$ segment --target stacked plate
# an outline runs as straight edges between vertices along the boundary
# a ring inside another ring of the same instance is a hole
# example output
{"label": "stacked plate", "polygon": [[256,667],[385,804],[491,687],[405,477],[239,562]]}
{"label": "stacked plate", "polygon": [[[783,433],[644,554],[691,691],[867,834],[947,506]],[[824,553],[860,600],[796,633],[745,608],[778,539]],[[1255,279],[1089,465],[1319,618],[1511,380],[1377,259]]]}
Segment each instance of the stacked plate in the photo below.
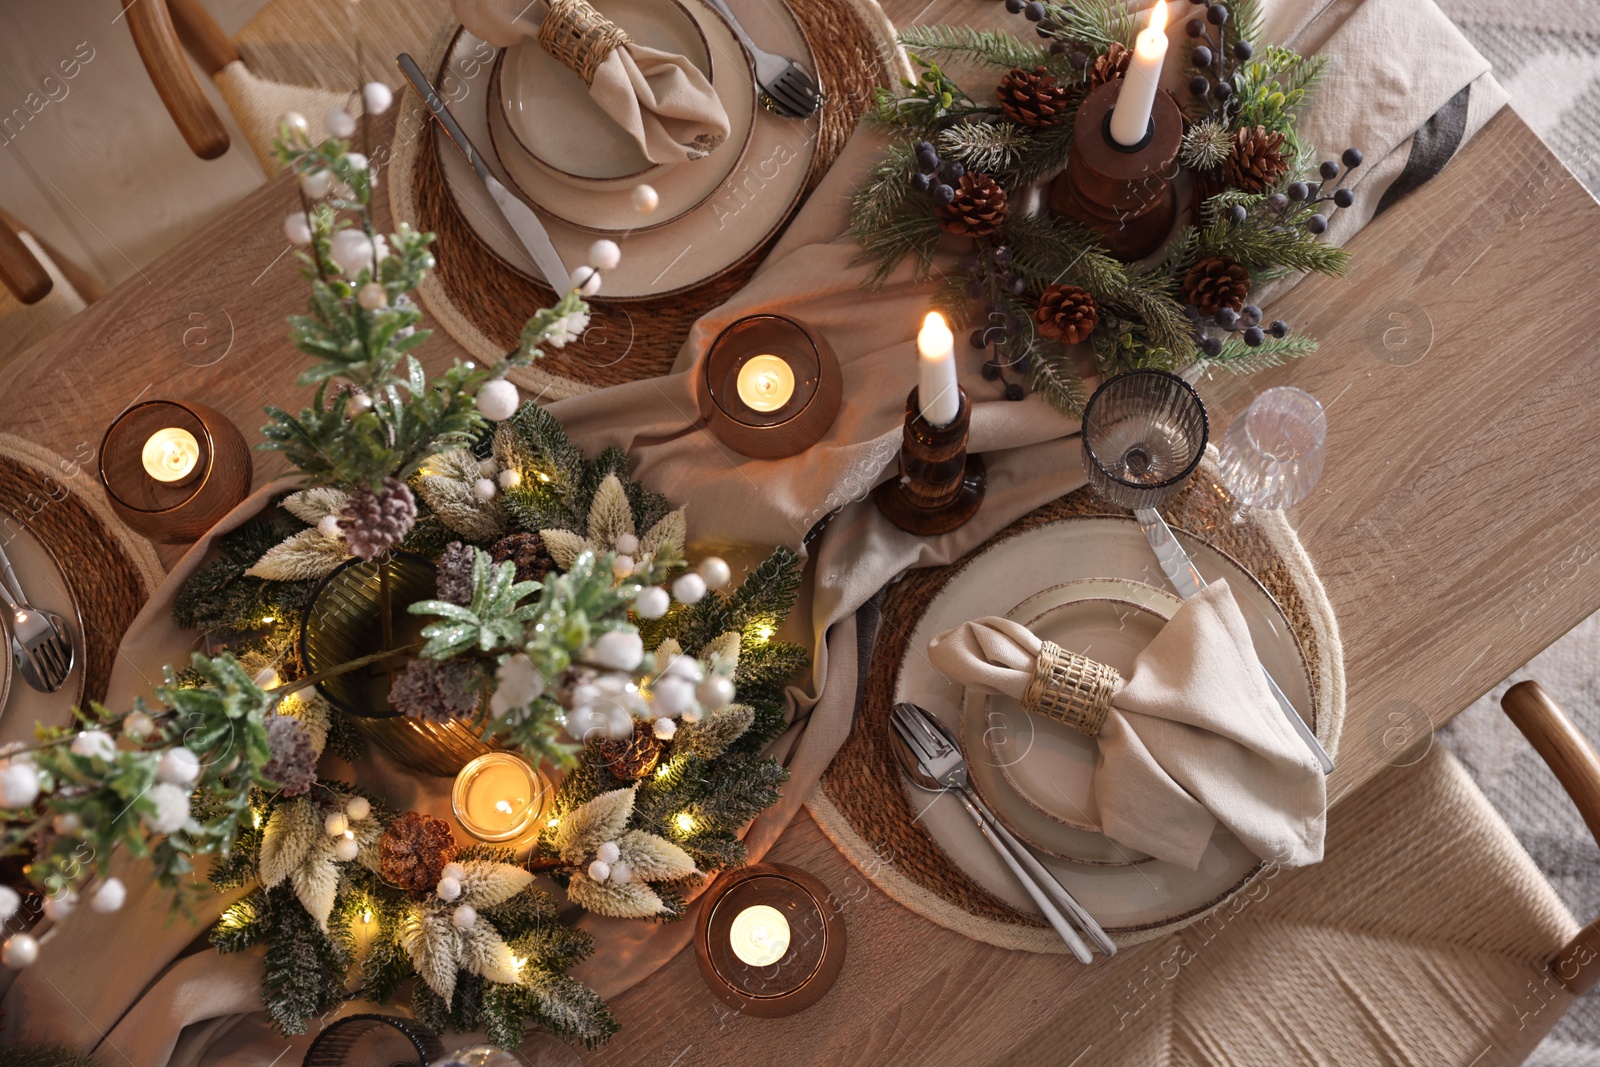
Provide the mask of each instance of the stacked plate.
{"label": "stacked plate", "polygon": [[[599,0],[593,5],[639,44],[682,55],[706,75],[731,121],[728,139],[702,159],[671,165],[650,164],[634,140],[594,103],[580,77],[528,39],[499,51],[461,29],[453,40],[435,82],[470,139],[492,149],[491,170],[538,213],[566,264],[582,264],[594,239],[608,236],[624,246],[622,265],[605,275],[605,299],[612,301],[661,297],[713,279],[768,241],[799,203],[816,145],[811,126],[760,109],[749,60],[728,23],[703,0]],[[488,248],[511,268],[537,280],[539,274],[464,160],[441,139],[439,155],[449,189],[465,219]],[[738,14],[752,35],[773,50],[804,58],[811,55],[798,25],[783,3],[749,3]],[[632,192],[642,182],[658,193],[658,206],[646,215],[635,208]]]}
{"label": "stacked plate", "polygon": [[[1195,872],[1153,859],[1100,834],[1094,786],[1097,742],[1052,719],[1025,712],[1015,701],[962,690],[933,669],[924,652],[932,636],[986,614],[1010,617],[1064,648],[1130,673],[1135,659],[1180,606],[1169,590],[1138,527],[1130,518],[1081,517],[1041,526],[996,545],[966,565],[932,601],[908,643],[894,699],[915,701],[941,717],[960,736],[972,783],[1001,819],[1108,930],[1133,931],[1180,921],[1220,903],[1259,867],[1261,862],[1227,831],[1218,831]],[[1263,662],[1299,707],[1313,707],[1308,671],[1287,621],[1269,593],[1236,562],[1208,545],[1178,534],[1208,580],[1227,579],[1248,622]],[[954,798],[942,794],[933,801],[906,782],[908,799],[941,849],[985,890],[1024,913],[1036,910]]]}

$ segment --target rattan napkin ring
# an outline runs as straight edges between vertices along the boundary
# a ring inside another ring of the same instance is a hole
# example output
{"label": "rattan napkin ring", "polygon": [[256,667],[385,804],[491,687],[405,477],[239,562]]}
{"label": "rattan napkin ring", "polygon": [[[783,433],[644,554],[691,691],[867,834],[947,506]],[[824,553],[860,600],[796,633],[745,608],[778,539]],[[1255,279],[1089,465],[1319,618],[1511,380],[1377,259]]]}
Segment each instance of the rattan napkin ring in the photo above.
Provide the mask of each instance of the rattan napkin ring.
{"label": "rattan napkin ring", "polygon": [[1115,668],[1068,651],[1045,639],[1037,656],[1033,674],[1021,698],[1021,705],[1027,712],[1042,714],[1061,721],[1084,735],[1094,737],[1100,732],[1122,677]]}
{"label": "rattan napkin ring", "polygon": [[630,39],[626,32],[603,16],[584,0],[554,0],[548,13],[540,26],[538,40],[543,50],[580,75],[586,86],[591,86],[596,72],[603,61],[617,48],[629,43]]}

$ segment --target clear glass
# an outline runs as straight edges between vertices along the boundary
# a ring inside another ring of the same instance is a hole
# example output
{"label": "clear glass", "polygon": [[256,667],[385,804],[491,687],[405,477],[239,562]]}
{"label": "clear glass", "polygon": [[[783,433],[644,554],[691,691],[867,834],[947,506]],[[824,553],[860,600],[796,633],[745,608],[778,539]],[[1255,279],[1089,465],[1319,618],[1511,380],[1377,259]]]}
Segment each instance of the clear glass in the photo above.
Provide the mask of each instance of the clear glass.
{"label": "clear glass", "polygon": [[1260,394],[1228,430],[1221,449],[1220,472],[1222,482],[1241,507],[1234,521],[1242,521],[1244,508],[1285,509],[1299,502],[1311,492],[1321,475],[1325,453],[1326,421],[1323,407],[1313,395],[1296,387],[1275,387]]}
{"label": "clear glass", "polygon": [[1134,510],[1155,507],[1178,490],[1197,467],[1209,436],[1205,407],[1193,387],[1176,375],[1158,369],[1128,372],[1109,379],[1096,390],[1085,409],[1081,427],[1084,464],[1090,484],[1110,502]]}

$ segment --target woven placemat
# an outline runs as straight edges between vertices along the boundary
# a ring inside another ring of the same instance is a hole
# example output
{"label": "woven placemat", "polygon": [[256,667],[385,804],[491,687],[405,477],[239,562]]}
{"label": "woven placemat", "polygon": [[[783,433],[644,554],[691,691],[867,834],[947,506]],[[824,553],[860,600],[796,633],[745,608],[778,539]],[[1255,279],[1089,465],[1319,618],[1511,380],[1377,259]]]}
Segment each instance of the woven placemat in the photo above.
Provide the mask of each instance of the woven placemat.
{"label": "woven placemat", "polygon": [[131,534],[114,516],[94,475],[94,453],[69,459],[13,435],[0,434],[0,520],[21,524],[51,552],[68,581],[82,617],[85,652],[85,700],[103,701],[121,637],[165,573],[150,542]]}
{"label": "woven placemat", "polygon": [[[424,305],[446,331],[478,359],[490,362],[516,346],[521,328],[532,312],[555,299],[551,290],[512,269],[481,243],[451,197],[440,163],[437,138],[426,133],[427,118],[414,91],[406,95],[389,164],[389,188],[394,216],[437,234],[438,266],[418,293]],[[836,159],[876,87],[896,84],[910,69],[895,40],[893,27],[874,0],[788,0],[788,6],[808,41],[827,102],[810,124],[818,143],[796,211]],[[571,344],[518,376],[543,388],[546,400],[667,373],[696,320],[734,294],[749,279],[785,226],[779,226],[768,239],[715,278],[665,297],[616,305],[635,326],[627,360],[617,360],[615,338],[597,338],[592,351],[586,341]],[[445,31],[422,66],[436,70],[454,33]],[[609,308],[604,298],[592,302],[599,313]]]}
{"label": "woven placemat", "polygon": [[[888,720],[900,664],[918,620],[946,583],[974,558],[993,545],[1033,528],[1073,516],[1127,515],[1113,509],[1086,487],[1030,512],[952,565],[911,571],[887,594],[852,733],[807,801],[813,815],[835,843],[886,893],[941,925],[1001,947],[1055,953],[1067,951],[1041,918],[1020,913],[979,886],[941,850],[914,816],[888,743]],[[1213,457],[1204,464],[1179,497],[1161,509],[1171,525],[1201,538],[1252,573],[1277,601],[1290,622],[1310,673],[1315,731],[1330,753],[1336,753],[1345,706],[1342,646],[1327,597],[1293,531],[1281,513],[1259,513],[1246,523],[1233,523],[1234,503],[1217,481]],[[1137,944],[1204,917],[1201,911],[1173,924],[1112,932],[1120,945]]]}

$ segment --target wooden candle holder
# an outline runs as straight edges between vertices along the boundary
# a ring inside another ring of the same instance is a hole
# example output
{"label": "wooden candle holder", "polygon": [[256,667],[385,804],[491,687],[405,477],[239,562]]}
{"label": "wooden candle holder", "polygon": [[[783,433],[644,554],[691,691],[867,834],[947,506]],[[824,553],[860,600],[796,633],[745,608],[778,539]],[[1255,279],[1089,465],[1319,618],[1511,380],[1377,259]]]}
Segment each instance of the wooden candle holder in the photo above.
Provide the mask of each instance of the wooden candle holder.
{"label": "wooden candle holder", "polygon": [[1114,256],[1125,261],[1138,260],[1158,249],[1170,233],[1177,214],[1177,198],[1171,182],[1177,173],[1176,159],[1182,140],[1182,118],[1175,101],[1165,90],[1156,93],[1149,132],[1137,146],[1125,147],[1116,143],[1110,135],[1110,119],[1123,82],[1119,79],[1093,89],[1078,108],[1074,121],[1074,139],[1068,165],[1050,184],[1048,203],[1052,213],[1075,219],[1096,233]]}
{"label": "wooden candle holder", "polygon": [[[819,879],[803,870],[784,864],[762,863],[725,873],[714,882],[698,903],[695,940],[697,965],[704,980],[718,998],[747,1017],[774,1018],[794,1014],[815,1004],[831,989],[843,966],[846,949],[846,931],[842,915],[831,892]],[[745,963],[732,950],[729,934],[738,912],[759,904],[776,910],[786,919],[790,941],[786,952],[779,961],[763,966]]]}
{"label": "wooden candle holder", "polygon": [[877,487],[873,496],[879,508],[898,528],[924,536],[942,534],[954,530],[970,520],[979,508],[986,490],[986,470],[982,457],[966,453],[971,407],[965,389],[961,390],[957,417],[947,426],[937,427],[927,422],[920,413],[917,388],[908,395],[900,461],[901,476]]}

